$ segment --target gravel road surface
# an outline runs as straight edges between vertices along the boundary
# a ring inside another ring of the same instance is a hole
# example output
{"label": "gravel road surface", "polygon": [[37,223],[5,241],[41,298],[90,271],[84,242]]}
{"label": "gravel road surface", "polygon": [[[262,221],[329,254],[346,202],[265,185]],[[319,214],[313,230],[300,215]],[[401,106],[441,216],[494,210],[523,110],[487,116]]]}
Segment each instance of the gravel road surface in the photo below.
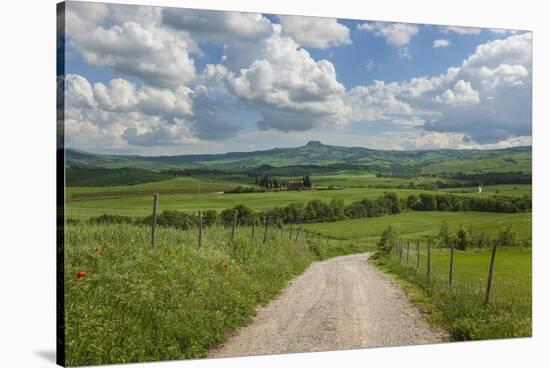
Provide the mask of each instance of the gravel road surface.
{"label": "gravel road surface", "polygon": [[313,264],[301,275],[292,281],[283,291],[279,297],[263,307],[258,307],[253,323],[241,329],[224,344],[210,352],[210,357],[225,357],[334,350],[434,343],[443,341],[447,336],[444,332],[430,327],[423,321],[419,311],[408,302],[406,297],[396,284],[380,271],[367,262],[369,253],[337,257]]}

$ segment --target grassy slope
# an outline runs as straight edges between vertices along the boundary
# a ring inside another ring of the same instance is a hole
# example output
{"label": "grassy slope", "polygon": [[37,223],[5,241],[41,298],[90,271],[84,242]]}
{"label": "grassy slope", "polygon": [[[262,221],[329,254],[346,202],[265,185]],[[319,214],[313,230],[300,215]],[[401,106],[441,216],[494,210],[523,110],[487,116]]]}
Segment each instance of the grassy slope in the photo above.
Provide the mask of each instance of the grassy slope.
{"label": "grassy slope", "polygon": [[425,249],[421,249],[421,271],[416,273],[416,252],[411,252],[409,265],[403,260],[399,263],[392,251],[392,258],[373,261],[377,265],[397,278],[413,303],[417,304],[425,310],[430,321],[447,329],[454,340],[474,340],[531,336],[532,332],[532,254],[530,250],[518,249],[498,249],[495,260],[494,279],[490,303],[487,307],[483,305],[485,294],[490,256],[490,249],[455,253],[455,262],[452,293],[448,290],[449,250],[433,250],[431,257],[431,277],[429,283],[426,274],[426,260]]}
{"label": "grassy slope", "polygon": [[432,177],[418,177],[407,179],[409,178],[387,177],[377,177],[375,174],[366,172],[342,172],[334,175],[315,175],[311,177],[312,182],[317,186],[328,186],[330,185],[342,187],[363,187],[381,185],[391,186],[408,185],[411,183],[416,184],[436,182],[439,179]]}
{"label": "grassy slope", "polygon": [[317,142],[311,142],[305,146],[267,150],[263,151],[232,153],[212,155],[194,155],[153,157],[131,156],[111,156],[94,154],[72,150],[67,150],[67,159],[68,163],[93,165],[113,168],[118,167],[134,167],[159,170],[168,168],[207,167],[225,170],[247,167],[254,167],[266,164],[274,166],[314,164],[319,165],[339,164],[344,163],[366,164],[376,168],[383,168],[388,169],[395,165],[422,165],[424,173],[432,174],[458,172],[469,173],[495,171],[518,171],[531,172],[531,147],[522,147],[500,150],[441,150],[419,151],[390,151],[374,150],[358,147],[344,147],[324,145]]}
{"label": "grassy slope", "polygon": [[240,184],[234,181],[217,178],[212,179],[207,177],[178,177],[162,181],[133,185],[128,185],[101,187],[67,187],[66,192],[68,199],[97,198],[102,198],[140,195],[156,193],[164,194],[185,193],[217,192],[235,188]]}
{"label": "grassy slope", "polygon": [[[504,184],[502,185],[491,185],[483,187],[481,195],[484,196],[500,195],[511,196],[522,196],[526,195],[530,197],[532,193],[532,185],[522,184]],[[478,194],[478,187],[468,187],[464,188],[453,188],[441,189],[442,192],[446,192],[456,194]]]}
{"label": "grassy slope", "polygon": [[429,237],[433,237],[438,235],[440,225],[445,219],[452,228],[462,225],[467,227],[472,226],[474,230],[486,232],[490,236],[494,236],[501,227],[510,224],[522,239],[531,239],[532,223],[532,213],[519,213],[515,214],[480,212],[407,212],[397,215],[347,220],[335,222],[307,224],[306,229],[328,236],[341,239],[359,240],[373,244],[377,242],[383,230],[391,223],[398,230],[401,236],[408,240],[420,239],[425,240]]}
{"label": "grassy slope", "polygon": [[[274,297],[290,279],[304,271],[312,261],[332,256],[367,250],[360,246],[318,245],[278,238],[279,232],[271,231],[268,243],[250,242],[250,228],[239,228],[235,245],[228,244],[229,232],[220,228],[207,228],[203,248],[197,248],[197,231],[184,232],[173,229],[159,229],[156,249],[149,246],[150,228],[125,225],[79,225],[66,227],[65,262],[65,273],[67,365],[83,365],[194,358],[204,356],[209,348],[221,342],[235,329],[249,322],[257,304],[265,303]],[[80,270],[89,274],[80,280],[75,277]]]}

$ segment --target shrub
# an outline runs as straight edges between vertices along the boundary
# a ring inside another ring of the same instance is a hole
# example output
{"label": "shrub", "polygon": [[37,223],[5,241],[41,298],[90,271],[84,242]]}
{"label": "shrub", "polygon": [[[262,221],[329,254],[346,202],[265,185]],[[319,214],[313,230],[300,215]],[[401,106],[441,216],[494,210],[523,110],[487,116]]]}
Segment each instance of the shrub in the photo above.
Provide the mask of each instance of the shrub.
{"label": "shrub", "polygon": [[516,232],[512,230],[512,226],[508,224],[508,226],[498,232],[497,239],[496,238],[497,245],[505,247],[509,247],[518,246],[519,244],[518,240],[518,236]]}
{"label": "shrub", "polygon": [[396,242],[398,238],[398,233],[396,229],[390,223],[382,233],[381,237],[377,245],[377,250],[375,254],[375,259],[382,256],[386,256],[392,251],[393,247]]}
{"label": "shrub", "polygon": [[131,224],[132,222],[132,218],[127,216],[115,215],[104,214],[97,217],[92,217],[88,220],[92,224]]}

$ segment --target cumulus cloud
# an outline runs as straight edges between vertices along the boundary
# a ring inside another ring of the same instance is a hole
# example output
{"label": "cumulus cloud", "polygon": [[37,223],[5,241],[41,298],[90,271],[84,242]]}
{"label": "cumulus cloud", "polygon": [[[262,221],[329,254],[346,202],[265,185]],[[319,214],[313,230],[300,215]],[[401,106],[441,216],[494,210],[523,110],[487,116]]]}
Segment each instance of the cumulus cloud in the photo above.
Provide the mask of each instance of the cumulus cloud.
{"label": "cumulus cloud", "polygon": [[[351,43],[349,29],[335,19],[288,16],[280,16],[280,25],[259,14],[108,5],[97,3],[69,3],[67,14],[68,41],[87,63],[108,68],[116,75],[112,80],[92,84],[81,75],[68,75],[65,80],[66,106],[65,114],[68,143],[75,142],[79,147],[96,146],[120,149],[130,146],[149,148],[224,140],[240,135],[242,126],[230,120],[235,109],[245,110],[258,119],[259,134],[308,134],[313,129],[324,127],[374,126],[376,133],[369,142],[377,143],[385,142],[393,148],[500,147],[528,142],[531,134],[531,34],[492,30],[504,38],[482,44],[458,66],[449,68],[445,73],[392,82],[377,81],[347,90],[339,81],[335,65],[327,60],[316,60],[304,47],[327,48]],[[414,24],[367,22],[357,28],[383,38],[388,45],[396,48],[400,57],[410,57],[408,46],[420,28]],[[192,58],[202,54],[199,46],[204,41],[219,44],[223,56],[217,64],[209,64],[198,71]],[[480,29],[464,27],[441,27],[441,31],[476,35]],[[450,40],[442,37],[433,41],[433,48],[450,46]],[[381,68],[371,60],[367,60],[365,69]]]}
{"label": "cumulus cloud", "polygon": [[223,11],[201,10],[170,8],[164,8],[162,11],[162,23],[175,29],[189,31],[198,36],[211,40],[224,43],[228,42],[243,41],[256,41],[270,36],[272,31],[271,22],[261,14]]}
{"label": "cumulus cloud", "polygon": [[72,106],[98,108],[106,111],[123,113],[128,112],[138,112],[153,116],[176,117],[184,117],[192,114],[192,101],[191,96],[192,92],[188,87],[180,86],[174,91],[167,89],[160,89],[144,86],[137,88],[135,84],[120,78],[111,80],[107,86],[102,83],[96,83],[92,86],[85,78],[79,75],[69,74],[65,79],[68,104]]}
{"label": "cumulus cloud", "polygon": [[282,34],[291,37],[299,44],[303,46],[323,49],[334,46],[349,44],[351,43],[349,28],[342,24],[338,23],[336,19],[332,18],[325,18],[301,16],[293,16],[288,15],[279,17],[282,28]]}
{"label": "cumulus cloud", "polygon": [[451,45],[451,43],[449,40],[443,39],[437,39],[433,41],[432,47],[435,48],[440,48],[447,47]]}
{"label": "cumulus cloud", "polygon": [[407,46],[410,42],[413,36],[417,34],[419,30],[418,26],[413,24],[401,23],[371,22],[368,22],[358,25],[357,29],[370,32],[377,36],[384,37],[387,44],[396,47],[400,56],[410,58],[411,56]]}
{"label": "cumulus cloud", "polygon": [[326,124],[335,125],[341,125],[346,123],[347,110],[343,100],[345,88],[342,84],[338,82],[333,64],[326,60],[315,61],[306,50],[299,48],[294,40],[281,34],[281,28],[274,25],[274,34],[257,46],[256,53],[260,56],[247,67],[243,68],[237,73],[231,72],[228,78],[228,86],[232,93],[247,104],[249,108],[259,111],[263,118],[258,125],[263,129],[273,128],[284,131],[305,130]]}
{"label": "cumulus cloud", "polygon": [[[195,76],[196,69],[193,60],[188,53],[198,51],[194,42],[187,34],[171,32],[165,28],[159,27],[160,17],[158,10],[152,7],[129,7],[111,6],[107,8],[105,4],[95,3],[88,3],[83,6],[77,3],[69,3],[68,8],[67,28],[71,43],[79,52],[87,63],[94,65],[105,66],[111,69],[119,75],[136,77],[140,79],[146,84],[158,87],[172,87],[190,82]],[[111,9],[121,11],[124,17],[117,17],[117,12],[110,13]],[[87,18],[90,13],[92,18]]]}
{"label": "cumulus cloud", "polygon": [[[511,36],[502,40],[491,41],[478,46],[475,52],[464,60],[461,66],[449,68],[446,73],[437,76],[413,78],[407,81],[387,83],[377,81],[366,87],[357,87],[350,91],[348,100],[353,110],[352,119],[358,122],[369,122],[377,119],[391,121],[407,116],[425,121],[422,129],[432,132],[451,134],[460,134],[475,144],[495,144],[502,141],[509,141],[516,137],[527,137],[531,135],[531,35],[527,33]],[[409,110],[396,111],[389,106],[408,106]],[[398,100],[401,104],[390,103]]]}
{"label": "cumulus cloud", "polygon": [[174,90],[166,89],[159,89],[147,86],[138,87],[129,81],[120,78],[111,80],[107,85],[100,83],[91,84],[87,79],[79,75],[70,74],[65,77],[66,124],[72,134],[89,134],[80,138],[101,146],[123,147],[127,144],[146,147],[178,144],[195,142],[199,139],[206,140],[218,140],[233,137],[241,128],[224,116],[228,115],[223,103],[211,99],[201,93],[197,94],[187,87],[181,86]]}
{"label": "cumulus cloud", "polygon": [[516,136],[530,136],[532,123],[531,100],[531,33],[514,35],[502,40],[491,41],[478,46],[475,52],[463,62],[458,78],[468,81],[473,89],[479,92],[479,97],[483,103],[476,104],[468,108],[452,106],[447,109],[442,109],[440,117],[426,125],[426,129],[437,131],[452,131],[463,132],[479,143],[492,143]]}
{"label": "cumulus cloud", "polygon": [[471,83],[463,80],[459,80],[453,87],[452,89],[448,89],[440,96],[436,96],[436,101],[442,103],[453,105],[460,105],[479,104],[480,102],[479,93],[472,88]]}

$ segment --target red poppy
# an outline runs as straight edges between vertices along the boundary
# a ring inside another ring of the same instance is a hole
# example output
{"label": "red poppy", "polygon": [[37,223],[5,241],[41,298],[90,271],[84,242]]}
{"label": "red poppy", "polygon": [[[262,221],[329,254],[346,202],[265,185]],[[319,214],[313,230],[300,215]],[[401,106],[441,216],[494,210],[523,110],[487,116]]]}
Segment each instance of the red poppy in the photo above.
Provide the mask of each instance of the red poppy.
{"label": "red poppy", "polygon": [[80,271],[76,273],[77,280],[78,279],[80,279],[85,277],[86,275],[87,277],[87,272],[83,271]]}

